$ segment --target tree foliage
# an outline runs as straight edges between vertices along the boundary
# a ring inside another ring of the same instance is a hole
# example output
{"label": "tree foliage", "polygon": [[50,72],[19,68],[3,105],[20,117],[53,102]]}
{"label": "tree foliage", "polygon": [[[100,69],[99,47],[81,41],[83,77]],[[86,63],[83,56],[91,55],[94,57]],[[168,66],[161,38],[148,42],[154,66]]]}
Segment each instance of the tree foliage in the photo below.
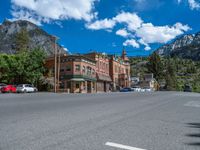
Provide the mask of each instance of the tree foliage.
{"label": "tree foliage", "polygon": [[161,85],[168,90],[175,90],[182,91],[184,87],[184,85],[189,85],[191,86],[193,91],[196,92],[200,92],[200,61],[193,61],[188,59],[184,59],[176,57],[171,57],[167,58],[158,56],[157,54],[153,53],[152,55],[147,58],[142,58],[144,59],[138,58],[131,58],[130,61],[133,65],[132,64],[133,75],[136,76],[141,75],[147,73],[153,73],[155,78],[159,83]]}
{"label": "tree foliage", "polygon": [[2,54],[0,54],[0,82],[10,83],[15,84],[26,83],[37,84],[42,76],[45,70],[44,65],[44,61],[46,56],[43,50],[42,50],[38,48],[27,52],[21,52],[14,55]]}
{"label": "tree foliage", "polygon": [[163,64],[160,57],[157,53],[154,52],[149,58],[148,60],[147,67],[147,68],[149,72],[154,74],[154,78],[158,81],[163,78]]}

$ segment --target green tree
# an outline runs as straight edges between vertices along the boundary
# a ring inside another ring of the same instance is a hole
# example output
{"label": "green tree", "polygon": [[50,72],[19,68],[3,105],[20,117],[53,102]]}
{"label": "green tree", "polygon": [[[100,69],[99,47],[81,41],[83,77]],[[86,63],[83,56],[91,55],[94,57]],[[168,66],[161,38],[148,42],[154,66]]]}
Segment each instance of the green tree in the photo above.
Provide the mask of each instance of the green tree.
{"label": "green tree", "polygon": [[38,48],[33,50],[25,52],[21,52],[14,55],[0,54],[0,82],[10,83],[14,84],[29,83],[36,85],[39,84],[40,80],[44,73],[45,72],[44,63],[46,56],[45,52],[42,50]]}
{"label": "green tree", "polygon": [[163,79],[163,64],[160,57],[157,53],[154,52],[149,58],[148,61],[147,66],[148,72],[152,73],[154,74],[154,78],[158,81],[161,79]]}
{"label": "green tree", "polygon": [[176,90],[177,88],[176,72],[176,67],[173,59],[167,59],[166,66],[165,81],[166,79],[166,89],[169,90]]}

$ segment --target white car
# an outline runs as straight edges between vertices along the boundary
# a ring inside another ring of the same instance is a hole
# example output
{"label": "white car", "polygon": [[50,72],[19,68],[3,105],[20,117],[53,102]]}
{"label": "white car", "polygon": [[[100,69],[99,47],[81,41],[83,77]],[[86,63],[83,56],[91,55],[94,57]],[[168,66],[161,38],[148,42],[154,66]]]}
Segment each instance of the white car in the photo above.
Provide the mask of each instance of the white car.
{"label": "white car", "polygon": [[152,91],[151,88],[147,87],[144,87],[145,92],[151,92]]}
{"label": "white car", "polygon": [[32,86],[33,85],[27,84],[21,84],[17,86],[16,92],[21,93],[33,92],[37,92],[39,90],[37,88]]}
{"label": "white car", "polygon": [[136,92],[140,92],[141,90],[141,88],[136,86],[134,87],[131,88],[131,89]]}

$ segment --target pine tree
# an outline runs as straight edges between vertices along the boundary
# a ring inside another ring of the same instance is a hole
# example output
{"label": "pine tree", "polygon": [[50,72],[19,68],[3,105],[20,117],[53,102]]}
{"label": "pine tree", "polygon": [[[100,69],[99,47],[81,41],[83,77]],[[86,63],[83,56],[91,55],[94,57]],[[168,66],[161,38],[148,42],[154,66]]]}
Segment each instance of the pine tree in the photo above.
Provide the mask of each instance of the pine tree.
{"label": "pine tree", "polygon": [[166,84],[166,89],[169,90],[176,90],[177,85],[176,74],[176,67],[174,63],[173,59],[167,59],[166,66],[166,72],[165,76]]}
{"label": "pine tree", "polygon": [[157,53],[154,52],[149,58],[148,61],[147,66],[148,72],[152,73],[154,74],[154,78],[158,81],[163,78],[163,64],[160,57]]}

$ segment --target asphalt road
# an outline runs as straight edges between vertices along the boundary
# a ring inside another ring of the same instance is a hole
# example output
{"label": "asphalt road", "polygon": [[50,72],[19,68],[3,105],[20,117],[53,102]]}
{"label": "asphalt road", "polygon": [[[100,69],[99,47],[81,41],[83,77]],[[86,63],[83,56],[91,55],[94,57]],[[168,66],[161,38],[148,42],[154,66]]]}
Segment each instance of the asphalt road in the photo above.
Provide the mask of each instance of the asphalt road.
{"label": "asphalt road", "polygon": [[[137,148],[149,150],[200,150],[200,94],[192,93],[164,92],[153,92],[151,93],[115,93],[93,94],[62,94],[44,93],[22,94],[0,94],[0,150],[121,150],[120,145],[113,147],[112,143],[125,145],[124,149],[135,150]],[[111,144],[106,143],[111,141]]]}

